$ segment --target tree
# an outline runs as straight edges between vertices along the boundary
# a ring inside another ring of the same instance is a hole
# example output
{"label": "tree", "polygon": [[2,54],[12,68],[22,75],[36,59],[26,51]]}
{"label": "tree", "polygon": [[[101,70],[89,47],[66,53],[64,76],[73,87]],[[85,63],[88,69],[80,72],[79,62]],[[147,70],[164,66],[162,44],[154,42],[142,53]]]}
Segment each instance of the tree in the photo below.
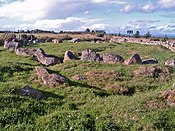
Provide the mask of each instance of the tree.
{"label": "tree", "polygon": [[88,33],[90,33],[90,29],[88,27],[85,32]]}
{"label": "tree", "polygon": [[167,42],[166,41],[168,40],[168,38],[167,34],[166,34],[163,39],[163,41]]}
{"label": "tree", "polygon": [[129,37],[132,35],[133,35],[133,30],[127,30],[127,33]]}
{"label": "tree", "polygon": [[64,31],[62,30],[58,33],[64,33]]}
{"label": "tree", "polygon": [[146,38],[150,38],[152,36],[149,31],[143,36]]}
{"label": "tree", "polygon": [[141,36],[140,37],[140,33],[141,32],[137,31],[136,32],[134,35],[135,38],[140,38]]}
{"label": "tree", "polygon": [[95,34],[95,31],[93,30],[90,32],[93,34]]}

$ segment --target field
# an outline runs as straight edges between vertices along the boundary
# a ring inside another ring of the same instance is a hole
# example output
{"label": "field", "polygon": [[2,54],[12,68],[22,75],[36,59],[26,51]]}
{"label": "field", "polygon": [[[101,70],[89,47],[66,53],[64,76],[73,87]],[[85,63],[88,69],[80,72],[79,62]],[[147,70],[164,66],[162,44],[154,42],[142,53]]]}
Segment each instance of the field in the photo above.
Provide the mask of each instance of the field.
{"label": "field", "polygon": [[[50,88],[42,84],[41,80],[36,77],[35,66],[41,65],[36,60],[36,58],[28,57],[18,56],[13,52],[8,51],[1,46],[0,49],[0,130],[24,131],[25,130],[30,131],[34,130],[51,131],[105,131],[128,130],[175,130],[175,109],[168,106],[164,100],[160,96],[160,91],[171,89],[174,82],[175,72],[175,67],[165,67],[164,64],[167,59],[175,58],[175,54],[164,47],[143,45],[132,43],[126,43],[122,44],[114,43],[100,43],[98,44],[85,42],[77,43],[71,43],[64,41],[63,43],[57,44],[50,43],[38,44],[34,44],[27,47],[41,48],[44,49],[47,54],[53,55],[63,59],[65,51],[70,50],[74,52],[79,57],[82,50],[87,48],[92,49],[99,53],[101,55],[108,52],[115,53],[121,55],[124,59],[128,59],[132,54],[137,53],[141,56],[142,59],[157,58],[159,63],[155,65],[134,65],[112,64],[106,64],[98,62],[88,62],[77,60],[55,65],[56,66],[48,66],[49,71],[59,74],[66,77],[68,84],[62,85],[55,88]],[[19,88],[26,86],[26,84],[44,93],[44,98],[40,99],[34,99],[27,97],[18,95],[16,91]],[[137,72],[144,67],[151,67],[156,66],[164,69],[167,72],[158,78],[154,79],[150,76],[142,74],[138,76]],[[85,77],[83,80],[77,80],[73,78],[77,75]],[[128,90],[125,94],[121,89]]]}

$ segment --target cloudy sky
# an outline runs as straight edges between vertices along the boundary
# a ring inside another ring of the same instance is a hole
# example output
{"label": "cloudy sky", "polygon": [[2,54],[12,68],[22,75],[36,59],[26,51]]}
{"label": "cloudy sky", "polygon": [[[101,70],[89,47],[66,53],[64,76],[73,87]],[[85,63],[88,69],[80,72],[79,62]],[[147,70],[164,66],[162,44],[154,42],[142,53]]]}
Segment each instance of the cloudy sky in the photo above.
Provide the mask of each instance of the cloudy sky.
{"label": "cloudy sky", "polygon": [[170,35],[175,34],[175,0],[0,0],[0,30],[21,30],[34,29],[53,30],[58,32],[61,30],[85,30],[86,28],[95,29],[101,29],[105,30],[109,33],[116,33],[120,32],[122,33],[126,33],[126,30],[132,30],[136,31],[139,30],[143,34],[148,31],[155,35],[158,34],[166,34]]}

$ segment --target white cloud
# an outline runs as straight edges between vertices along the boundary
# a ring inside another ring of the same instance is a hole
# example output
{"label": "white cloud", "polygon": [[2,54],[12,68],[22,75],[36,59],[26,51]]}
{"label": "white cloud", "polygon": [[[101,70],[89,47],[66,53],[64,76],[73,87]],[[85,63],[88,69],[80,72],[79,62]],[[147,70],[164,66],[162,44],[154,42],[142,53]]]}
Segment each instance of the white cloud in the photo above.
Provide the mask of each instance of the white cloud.
{"label": "white cloud", "polygon": [[129,4],[125,6],[119,11],[126,13],[130,13],[131,12],[135,9],[135,6],[131,4]]}
{"label": "white cloud", "polygon": [[84,30],[88,28],[92,30],[103,30],[110,31],[110,27],[112,27],[108,24],[100,23],[102,24],[93,24],[88,26],[84,25],[86,26],[81,26],[81,28],[79,29]]}
{"label": "white cloud", "polygon": [[143,3],[140,4],[136,3],[130,3],[121,8],[121,12],[127,13],[136,12],[140,12],[151,13],[157,11],[167,11],[167,10],[171,11],[175,11],[175,0],[157,0],[157,2],[149,1],[143,5]]}
{"label": "white cloud", "polygon": [[104,29],[109,25],[101,23],[102,20],[103,22],[103,19],[90,19],[74,17],[69,17],[65,19],[59,19],[51,20],[45,19],[47,20],[38,20],[35,22],[31,24],[26,24],[12,25],[5,25],[1,27],[0,28],[12,30],[29,30],[34,29],[51,30],[57,31],[64,30],[85,30],[86,28],[95,29]]}
{"label": "white cloud", "polygon": [[127,4],[127,2],[123,0],[112,0],[108,3],[113,4],[123,5]]}
{"label": "white cloud", "polygon": [[85,11],[84,14],[87,15],[91,13],[89,11]]}
{"label": "white cloud", "polygon": [[31,20],[37,19],[42,17],[44,12],[43,11],[44,8],[47,4],[47,2],[43,0],[27,0],[23,2],[19,1],[16,1],[12,3],[5,5],[4,6],[0,8],[0,16],[4,16],[14,19]]}
{"label": "white cloud", "polygon": [[104,3],[115,4],[122,5],[128,3],[124,0],[92,0],[93,3],[98,3],[99,4]]}
{"label": "white cloud", "polygon": [[161,8],[168,9],[172,9],[173,8],[174,10],[175,6],[175,1],[173,0],[158,0],[158,6]]}
{"label": "white cloud", "polygon": [[145,12],[154,12],[156,10],[156,6],[154,5],[150,2],[149,3],[143,6],[142,5],[142,10]]}
{"label": "white cloud", "polygon": [[107,2],[109,0],[92,0],[93,3],[100,3]]}
{"label": "white cloud", "polygon": [[144,26],[144,25],[156,23],[160,22],[160,20],[146,19],[142,19],[138,20],[134,20],[130,22],[130,24],[135,25],[140,25]]}
{"label": "white cloud", "polygon": [[10,18],[20,19],[24,21],[29,21],[41,19],[45,18],[50,19],[65,18],[70,16],[76,13],[76,12],[85,11],[90,8],[92,3],[89,2],[85,0],[76,0],[72,1],[66,0],[58,0],[60,1],[54,0],[25,0],[23,1],[16,1],[9,4],[5,4],[4,6],[0,7],[0,16],[3,15],[7,16]]}
{"label": "white cloud", "polygon": [[[11,3],[5,4],[1,7],[0,8],[0,16],[4,15],[10,18],[20,19],[24,21],[32,21],[40,19],[54,19],[70,17],[75,14],[80,12],[84,12],[88,10],[95,9],[96,9],[100,6],[103,6],[113,4],[124,4],[125,2],[126,1],[118,0],[89,0],[91,1],[83,0],[14,0],[16,1],[11,0],[7,0],[8,2],[11,1]],[[5,0],[1,0],[0,2],[5,2]]]}

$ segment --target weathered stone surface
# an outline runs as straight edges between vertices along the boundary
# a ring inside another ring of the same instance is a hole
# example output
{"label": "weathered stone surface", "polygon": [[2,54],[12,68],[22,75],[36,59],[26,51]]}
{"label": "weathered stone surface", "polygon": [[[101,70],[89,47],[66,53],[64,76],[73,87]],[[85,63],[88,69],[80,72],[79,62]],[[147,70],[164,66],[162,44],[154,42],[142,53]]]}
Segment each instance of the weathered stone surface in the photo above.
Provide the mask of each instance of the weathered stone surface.
{"label": "weathered stone surface", "polygon": [[86,49],[82,51],[81,60],[86,61],[100,61],[101,60],[100,55],[96,53],[96,52],[89,49]]}
{"label": "weathered stone surface", "polygon": [[35,69],[37,73],[38,77],[40,77],[40,78],[44,76],[49,75],[48,71],[43,67],[42,66],[39,66],[35,67]]}
{"label": "weathered stone surface", "polygon": [[35,55],[40,63],[42,63],[42,64],[47,66],[50,65],[60,64],[61,63],[59,59],[58,61],[58,59],[54,57],[50,57],[46,55],[43,49],[39,48],[35,53]]}
{"label": "weathered stone surface", "polygon": [[142,64],[142,61],[139,55],[137,54],[133,54],[126,62],[125,60],[125,64],[129,65],[134,64]]}
{"label": "weathered stone surface", "polygon": [[15,41],[16,40],[11,40],[13,41],[5,41],[4,44],[4,48],[8,49],[9,50],[14,51],[18,48],[20,47],[20,43]]}
{"label": "weathered stone surface", "polygon": [[172,87],[175,87],[175,83],[173,83]]}
{"label": "weathered stone surface", "polygon": [[72,60],[77,60],[78,58],[70,51],[66,51],[65,53],[63,62],[69,61]]}
{"label": "weathered stone surface", "polygon": [[35,69],[39,78],[41,78],[44,84],[44,85],[48,85],[50,87],[54,87],[61,84],[64,84],[66,81],[65,77],[61,76],[57,74],[49,74],[47,70],[43,67],[39,66],[38,65]]}
{"label": "weathered stone surface", "polygon": [[109,53],[107,53],[103,55],[103,62],[106,63],[112,64],[117,63],[123,63],[124,61],[124,60],[120,55]]}
{"label": "weathered stone surface", "polygon": [[70,42],[77,43],[82,41],[78,38],[72,38],[74,39],[70,40]]}
{"label": "weathered stone surface", "polygon": [[17,55],[26,56],[34,56],[36,51],[36,49],[32,48],[18,48],[17,50],[16,48],[16,53]]}
{"label": "weathered stone surface", "polygon": [[154,58],[150,58],[152,59],[143,60],[142,63],[143,64],[157,64],[158,62],[158,60]]}
{"label": "weathered stone surface", "polygon": [[79,74],[72,76],[73,81],[74,80],[78,80],[81,81],[86,80],[86,77],[82,75],[77,75]]}
{"label": "weathered stone surface", "polygon": [[43,93],[37,90],[36,90],[29,86],[25,86],[25,87],[18,89],[18,94],[22,96],[27,96],[37,99],[39,99],[43,97]]}
{"label": "weathered stone surface", "polygon": [[167,60],[165,63],[165,65],[171,66],[175,66],[175,59],[169,59],[171,60]]}
{"label": "weathered stone surface", "polygon": [[171,88],[170,90],[162,91],[161,93],[161,97],[162,97],[166,100],[167,104],[171,106],[171,107],[175,107],[175,89],[172,90]]}
{"label": "weathered stone surface", "polygon": [[164,70],[159,67],[147,66],[149,67],[145,66],[142,66],[138,68],[138,69],[133,72],[134,76],[139,76],[137,77],[143,76],[147,76],[154,77],[154,75],[159,76],[160,74],[165,72],[166,71],[162,71]]}
{"label": "weathered stone surface", "polygon": [[62,43],[64,41],[60,39],[53,39],[52,42],[55,43]]}

